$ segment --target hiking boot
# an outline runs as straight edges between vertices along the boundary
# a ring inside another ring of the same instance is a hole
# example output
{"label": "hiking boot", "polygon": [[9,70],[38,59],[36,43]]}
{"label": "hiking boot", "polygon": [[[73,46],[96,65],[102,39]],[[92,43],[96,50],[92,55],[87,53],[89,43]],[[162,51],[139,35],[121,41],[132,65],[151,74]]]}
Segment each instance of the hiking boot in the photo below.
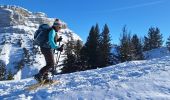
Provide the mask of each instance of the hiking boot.
{"label": "hiking boot", "polygon": [[46,79],[48,80],[45,80],[44,84],[48,84],[48,83],[52,84],[53,82],[54,81],[50,79]]}
{"label": "hiking boot", "polygon": [[41,75],[39,73],[35,75],[34,74],[34,79],[39,82],[42,82],[43,79]]}
{"label": "hiking boot", "polygon": [[46,84],[51,83],[53,82],[48,76],[50,75],[47,73],[43,75],[43,80],[45,84],[48,83]]}

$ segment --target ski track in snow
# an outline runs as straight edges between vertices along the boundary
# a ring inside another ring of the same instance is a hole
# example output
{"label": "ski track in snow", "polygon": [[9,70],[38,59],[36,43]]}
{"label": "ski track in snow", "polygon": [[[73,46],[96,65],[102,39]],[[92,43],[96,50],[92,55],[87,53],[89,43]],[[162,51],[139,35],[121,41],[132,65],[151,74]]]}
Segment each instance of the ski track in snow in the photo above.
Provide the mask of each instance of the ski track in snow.
{"label": "ski track in snow", "polygon": [[0,82],[0,99],[19,100],[25,99],[30,100],[67,100],[123,100],[150,99],[158,100],[162,99],[166,100],[170,99],[170,77],[169,79],[170,73],[170,56],[164,57],[150,60],[126,62],[121,64],[104,68],[75,73],[59,75],[55,76],[55,80],[60,80],[61,83],[55,85],[47,88],[47,87],[38,88],[38,89],[34,91],[30,91],[24,90],[24,88],[36,82],[33,78],[24,79],[19,81],[14,80],[12,81],[4,81]]}

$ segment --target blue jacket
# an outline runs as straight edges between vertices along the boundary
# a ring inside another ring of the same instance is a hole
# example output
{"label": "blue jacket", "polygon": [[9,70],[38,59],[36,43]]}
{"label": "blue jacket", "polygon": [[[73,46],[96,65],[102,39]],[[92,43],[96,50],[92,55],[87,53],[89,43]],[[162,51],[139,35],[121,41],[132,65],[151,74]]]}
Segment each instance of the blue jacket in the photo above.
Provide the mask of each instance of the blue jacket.
{"label": "blue jacket", "polygon": [[48,39],[49,41],[50,47],[53,49],[57,49],[58,47],[56,43],[55,42],[55,38],[57,34],[58,33],[54,31],[56,30],[52,29],[49,33]]}

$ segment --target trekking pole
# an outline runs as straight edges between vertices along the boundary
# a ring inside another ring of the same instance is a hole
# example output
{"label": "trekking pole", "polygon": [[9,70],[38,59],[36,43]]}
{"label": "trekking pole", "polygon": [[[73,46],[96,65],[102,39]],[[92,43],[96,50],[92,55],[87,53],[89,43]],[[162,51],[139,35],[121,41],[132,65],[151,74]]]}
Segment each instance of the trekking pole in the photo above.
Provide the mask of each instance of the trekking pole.
{"label": "trekking pole", "polygon": [[[58,46],[59,48],[60,46],[60,40]],[[57,57],[58,59],[58,51],[57,53]],[[57,63],[57,59],[56,60]]]}
{"label": "trekking pole", "polygon": [[[59,52],[57,59],[56,66],[54,66],[55,70],[58,65],[61,53],[61,51],[57,51]],[[64,45],[62,43],[61,47],[63,48]]]}
{"label": "trekking pole", "polygon": [[[60,50],[58,57],[56,65],[58,65],[61,53],[61,52]],[[55,67],[56,69],[56,66]]]}
{"label": "trekking pole", "polygon": [[[53,69],[54,69],[54,72],[56,72],[56,66],[57,66],[59,61],[57,60],[59,60],[59,56],[61,54],[61,51],[59,55],[59,53],[59,51],[57,51],[56,63]],[[52,80],[54,77],[54,73],[52,73]],[[60,40],[58,46],[60,46],[60,42],[61,44]]]}
{"label": "trekking pole", "polygon": [[[56,63],[54,67],[56,70],[56,66],[57,66],[59,61],[58,61],[60,57],[61,51],[59,55],[58,53],[60,52],[58,50],[57,54],[57,58],[56,56],[57,60],[56,58]],[[58,45],[60,48],[60,45],[61,41],[60,40]],[[62,38],[61,35],[60,38]]]}
{"label": "trekking pole", "polygon": [[[56,55],[57,53],[56,62],[59,62],[57,61],[58,57],[59,51],[58,51],[55,49],[57,51]],[[60,40],[58,46],[59,48],[60,45]],[[55,71],[56,69],[55,68],[57,67],[54,66]],[[56,64],[55,63],[55,65],[56,65]]]}
{"label": "trekking pole", "polygon": [[[54,66],[55,70],[56,70],[57,65],[58,65],[61,53],[61,51],[60,51],[56,64],[56,66]],[[54,74],[51,76],[53,76],[52,79],[54,79]],[[56,75],[56,74],[55,73],[55,75]]]}

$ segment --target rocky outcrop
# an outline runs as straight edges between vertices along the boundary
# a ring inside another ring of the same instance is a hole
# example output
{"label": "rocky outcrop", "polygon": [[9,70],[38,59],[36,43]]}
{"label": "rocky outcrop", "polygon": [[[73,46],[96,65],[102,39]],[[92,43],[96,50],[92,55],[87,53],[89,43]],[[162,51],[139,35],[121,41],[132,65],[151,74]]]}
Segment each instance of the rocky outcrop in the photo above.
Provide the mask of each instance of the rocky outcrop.
{"label": "rocky outcrop", "polygon": [[21,7],[13,6],[0,6],[0,25],[1,29],[3,27],[13,26],[20,25],[24,25],[29,26],[30,23],[39,24],[41,24],[46,23],[51,24],[51,22],[55,19],[52,19],[48,18],[46,14],[44,13],[39,12],[35,13],[33,13]]}
{"label": "rocky outcrop", "polygon": [[17,25],[23,25],[27,24],[25,22],[26,19],[27,21],[27,17],[31,15],[31,13],[24,9],[19,7],[13,6],[0,6],[0,20],[1,24],[0,22],[0,27],[5,27]]}

